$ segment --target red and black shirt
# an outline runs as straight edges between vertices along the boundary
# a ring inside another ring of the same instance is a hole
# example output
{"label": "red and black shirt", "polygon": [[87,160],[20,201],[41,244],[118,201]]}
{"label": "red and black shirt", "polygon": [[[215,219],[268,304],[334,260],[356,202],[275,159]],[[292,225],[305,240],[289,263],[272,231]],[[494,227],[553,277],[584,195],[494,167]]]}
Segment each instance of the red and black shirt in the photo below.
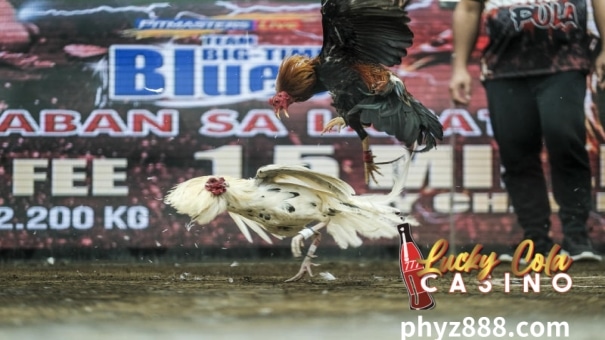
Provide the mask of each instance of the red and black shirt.
{"label": "red and black shirt", "polygon": [[588,72],[591,66],[590,45],[593,39],[587,32],[587,0],[473,0],[484,2],[483,18],[489,39],[489,43],[483,51],[482,66],[482,75],[484,79],[531,76],[549,74],[562,71],[578,70]]}

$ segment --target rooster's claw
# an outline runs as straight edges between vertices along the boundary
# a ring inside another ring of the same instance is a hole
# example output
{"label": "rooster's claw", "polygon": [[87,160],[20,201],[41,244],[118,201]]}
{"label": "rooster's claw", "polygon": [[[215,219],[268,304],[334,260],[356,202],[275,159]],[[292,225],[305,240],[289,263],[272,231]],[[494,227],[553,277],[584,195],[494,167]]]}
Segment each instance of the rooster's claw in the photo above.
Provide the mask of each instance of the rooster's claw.
{"label": "rooster's claw", "polygon": [[303,262],[299,271],[296,275],[289,279],[284,282],[294,282],[299,280],[303,278],[306,272],[307,273],[308,273],[310,277],[313,277],[312,270],[312,266],[319,266],[319,264],[316,264],[311,262],[311,258],[315,258],[317,256],[311,255],[313,256],[306,256],[304,261]]}

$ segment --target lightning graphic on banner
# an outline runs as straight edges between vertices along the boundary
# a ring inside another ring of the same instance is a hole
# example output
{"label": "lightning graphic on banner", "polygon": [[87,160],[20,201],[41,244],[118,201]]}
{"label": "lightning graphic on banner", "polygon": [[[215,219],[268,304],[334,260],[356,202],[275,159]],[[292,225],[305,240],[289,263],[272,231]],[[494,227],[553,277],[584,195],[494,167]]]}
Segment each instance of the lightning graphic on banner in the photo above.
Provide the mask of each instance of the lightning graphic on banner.
{"label": "lightning graphic on banner", "polygon": [[156,9],[170,7],[170,3],[163,2],[161,3],[153,3],[146,6],[131,6],[113,7],[105,5],[87,9],[69,10],[47,9],[46,10],[42,9],[42,4],[38,3],[34,3],[26,5],[19,9],[18,14],[18,18],[23,21],[36,17],[45,16],[73,16],[86,15],[104,12],[110,13],[131,12],[139,12],[147,14],[151,18],[157,18]]}

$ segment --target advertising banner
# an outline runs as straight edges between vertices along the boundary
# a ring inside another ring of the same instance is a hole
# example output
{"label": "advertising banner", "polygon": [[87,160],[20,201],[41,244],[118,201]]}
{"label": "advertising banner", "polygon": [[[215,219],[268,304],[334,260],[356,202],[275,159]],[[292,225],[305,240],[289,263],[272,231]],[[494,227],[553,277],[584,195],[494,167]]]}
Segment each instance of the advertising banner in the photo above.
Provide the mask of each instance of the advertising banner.
{"label": "advertising banner", "polygon": [[[212,174],[251,178],[259,167],[271,163],[304,164],[316,170],[344,179],[360,194],[387,193],[392,183],[392,168],[382,164],[378,183],[365,184],[360,141],[352,129],[322,134],[323,125],[335,116],[329,93],[319,94],[307,102],[290,106],[290,118],[277,119],[267,100],[275,94],[274,83],[282,58],[292,54],[317,55],[323,39],[319,1],[212,2],[208,1],[120,1],[0,0],[0,249],[38,249],[64,247],[105,249],[232,247],[267,245],[259,238],[251,245],[226,214],[205,226],[188,226],[189,218],[178,214],[161,201],[171,186],[193,177]],[[412,232],[421,246],[449,236],[453,225],[457,244],[509,244],[521,236],[501,182],[497,147],[493,140],[485,95],[478,80],[480,49],[487,39],[480,37],[471,68],[475,79],[472,104],[464,109],[451,107],[448,89],[452,48],[451,8],[440,6],[437,0],[417,0],[408,7],[415,42],[402,64],[393,68],[415,97],[440,116],[446,137],[434,151],[414,155],[405,193],[394,203],[422,224]],[[600,145],[600,124],[587,94],[587,122],[591,136],[587,144],[594,164],[595,206],[593,239],[596,244],[605,243],[605,234],[598,215],[605,210],[605,179],[601,162],[605,150]],[[400,158],[403,146],[385,134],[370,130],[372,149],[378,163]],[[398,245],[397,238],[364,243]],[[555,236],[560,235],[560,227],[554,219]],[[273,243],[287,245],[290,241],[275,239]],[[334,244],[328,236],[324,243]]]}

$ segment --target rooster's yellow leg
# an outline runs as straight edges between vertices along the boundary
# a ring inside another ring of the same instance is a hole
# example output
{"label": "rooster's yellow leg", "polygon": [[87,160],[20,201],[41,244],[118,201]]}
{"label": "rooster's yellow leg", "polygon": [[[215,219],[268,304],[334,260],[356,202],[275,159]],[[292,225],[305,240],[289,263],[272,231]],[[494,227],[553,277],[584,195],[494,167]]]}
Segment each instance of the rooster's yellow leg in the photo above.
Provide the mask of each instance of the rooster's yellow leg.
{"label": "rooster's yellow leg", "polygon": [[340,132],[341,130],[346,124],[343,118],[341,117],[336,117],[331,120],[325,125],[323,130],[322,130],[321,134],[323,134],[330,131],[331,130],[336,126],[338,127],[337,131]]}

